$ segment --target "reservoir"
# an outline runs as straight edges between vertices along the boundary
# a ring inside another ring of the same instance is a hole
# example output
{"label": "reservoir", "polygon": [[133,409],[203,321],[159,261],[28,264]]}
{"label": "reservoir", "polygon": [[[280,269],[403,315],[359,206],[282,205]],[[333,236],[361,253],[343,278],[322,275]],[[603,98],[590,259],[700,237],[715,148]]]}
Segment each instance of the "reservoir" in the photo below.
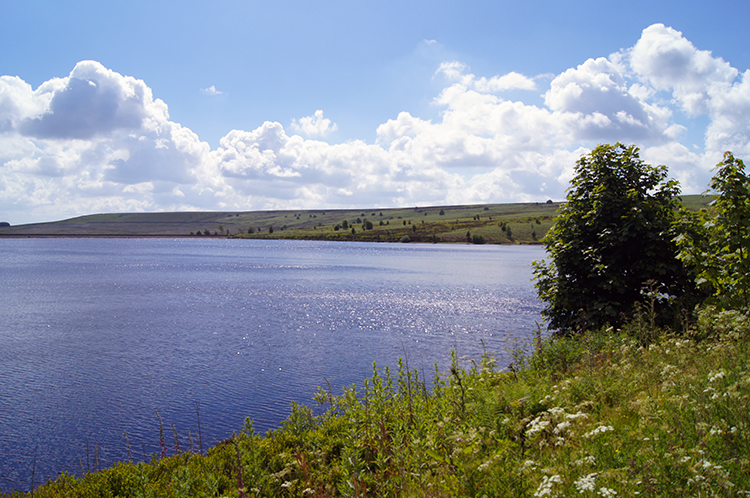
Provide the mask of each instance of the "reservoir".
{"label": "reservoir", "polygon": [[498,369],[509,365],[513,348],[528,346],[543,308],[533,288],[531,262],[545,257],[541,246],[435,245],[208,239],[81,239],[0,239],[0,491],[29,490],[33,468],[37,485],[65,471],[76,474],[123,460],[141,461],[161,452],[159,416],[171,455],[176,434],[181,450],[201,451],[242,429],[246,417],[253,418],[256,431],[263,432],[279,426],[292,402],[313,405],[312,397],[320,385],[340,394],[342,386],[361,385],[376,367],[394,370],[400,357],[429,380],[449,367],[451,351],[463,358],[479,360],[485,350],[498,360]]}

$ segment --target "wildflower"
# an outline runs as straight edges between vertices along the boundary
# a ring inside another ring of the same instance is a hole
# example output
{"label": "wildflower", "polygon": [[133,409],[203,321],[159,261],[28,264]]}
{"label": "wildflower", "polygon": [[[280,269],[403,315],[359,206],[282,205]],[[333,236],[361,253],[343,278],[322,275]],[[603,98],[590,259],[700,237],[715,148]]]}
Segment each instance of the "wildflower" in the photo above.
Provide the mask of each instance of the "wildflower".
{"label": "wildflower", "polygon": [[575,414],[566,414],[565,417],[566,420],[575,420],[579,418],[588,418],[588,415],[580,411]]}
{"label": "wildflower", "polygon": [[292,482],[286,481],[280,486],[283,488],[288,488],[292,486]]}
{"label": "wildflower", "polygon": [[566,430],[571,424],[569,421],[564,421],[559,424],[554,428],[553,433],[557,435]]}
{"label": "wildflower", "polygon": [[314,490],[310,488],[305,488],[302,492],[303,495],[310,495],[314,494]]}
{"label": "wildflower", "polygon": [[537,434],[541,432],[550,425],[550,422],[545,420],[545,421],[540,420],[540,417],[537,417],[529,423],[530,428],[526,432],[526,436],[530,438]]}
{"label": "wildflower", "polygon": [[592,455],[590,455],[578,460],[574,462],[575,465],[580,466],[587,464],[594,465],[596,464],[596,458]]}
{"label": "wildflower", "polygon": [[602,487],[603,488],[600,488],[597,494],[600,496],[605,497],[603,498],[613,497],[617,495],[616,491],[610,488],[606,488]]}
{"label": "wildflower", "polygon": [[558,475],[554,475],[549,477],[544,476],[542,482],[533,496],[539,498],[539,497],[550,496],[552,495],[552,488],[555,483],[562,483],[562,478]]}
{"label": "wildflower", "polygon": [[579,493],[583,493],[586,491],[595,491],[595,480],[599,473],[592,473],[580,478],[574,482],[574,485],[579,492]]}
{"label": "wildflower", "polygon": [[612,426],[600,426],[595,429],[583,435],[584,439],[585,438],[593,437],[599,434],[615,430]]}
{"label": "wildflower", "polygon": [[521,469],[522,471],[527,469],[530,468],[534,468],[536,467],[536,463],[532,460],[526,460],[522,466]]}
{"label": "wildflower", "polygon": [[711,382],[721,379],[725,377],[725,372],[722,370],[718,372],[710,374],[709,375],[708,381]]}

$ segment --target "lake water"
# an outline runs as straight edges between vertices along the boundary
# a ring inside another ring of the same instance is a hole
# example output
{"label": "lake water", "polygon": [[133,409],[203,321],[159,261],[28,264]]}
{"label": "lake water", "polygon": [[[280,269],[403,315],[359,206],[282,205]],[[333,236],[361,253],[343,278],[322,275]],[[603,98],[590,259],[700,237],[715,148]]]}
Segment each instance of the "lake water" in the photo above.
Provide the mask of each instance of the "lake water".
{"label": "lake water", "polygon": [[406,356],[412,366],[432,377],[435,362],[442,372],[450,365],[450,352],[478,359],[485,348],[499,359],[500,367],[508,366],[510,349],[527,344],[542,310],[531,282],[531,262],[544,256],[541,247],[346,243],[288,241],[164,239],[16,239],[0,241],[0,490],[29,490],[36,453],[35,484],[65,471],[75,473],[129,458],[140,460],[159,451],[159,411],[170,448],[173,444],[172,423],[177,430],[183,450],[190,446],[188,430],[198,447],[198,416],[204,449],[242,429],[245,417],[251,417],[260,432],[277,427],[293,401],[311,405],[314,392],[328,380],[336,393],[372,374],[372,364],[396,366],[397,358]]}

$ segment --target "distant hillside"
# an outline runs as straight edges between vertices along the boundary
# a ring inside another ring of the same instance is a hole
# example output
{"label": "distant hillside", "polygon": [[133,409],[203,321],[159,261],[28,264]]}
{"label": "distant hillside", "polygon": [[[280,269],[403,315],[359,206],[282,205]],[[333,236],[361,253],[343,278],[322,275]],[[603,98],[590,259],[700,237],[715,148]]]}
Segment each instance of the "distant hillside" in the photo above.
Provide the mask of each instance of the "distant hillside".
{"label": "distant hillside", "polygon": [[[560,203],[542,203],[493,204],[377,209],[291,210],[233,212],[188,212],[100,214],[83,216],[56,222],[29,224],[14,226],[0,226],[0,237],[214,237],[319,240],[414,242],[466,242],[467,238],[476,243],[537,243],[551,226]],[[700,195],[683,196],[683,201],[691,210],[707,206],[708,199]]]}

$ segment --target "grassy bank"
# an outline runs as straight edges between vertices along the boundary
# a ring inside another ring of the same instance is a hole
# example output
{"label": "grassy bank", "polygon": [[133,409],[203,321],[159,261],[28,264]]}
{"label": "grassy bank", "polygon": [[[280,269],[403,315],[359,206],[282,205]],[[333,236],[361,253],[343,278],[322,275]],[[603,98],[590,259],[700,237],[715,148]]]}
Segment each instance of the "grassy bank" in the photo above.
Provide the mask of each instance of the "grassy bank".
{"label": "grassy bank", "polygon": [[34,490],[34,497],[91,496],[332,496],[742,496],[750,493],[750,360],[748,319],[736,313],[704,312],[696,326],[676,336],[649,329],[643,322],[630,323],[624,332],[611,330],[576,338],[534,339],[533,355],[517,354],[511,367],[496,365],[489,355],[475,361],[455,358],[449,372],[435,372],[433,387],[427,390],[423,374],[404,365],[375,369],[372,377],[336,396],[322,388],[314,398],[324,413],[315,416],[310,408],[295,405],[281,427],[264,435],[256,434],[249,420],[241,433],[200,455],[164,448],[170,456],[153,458],[152,463],[125,463],[78,478],[63,476]]}

